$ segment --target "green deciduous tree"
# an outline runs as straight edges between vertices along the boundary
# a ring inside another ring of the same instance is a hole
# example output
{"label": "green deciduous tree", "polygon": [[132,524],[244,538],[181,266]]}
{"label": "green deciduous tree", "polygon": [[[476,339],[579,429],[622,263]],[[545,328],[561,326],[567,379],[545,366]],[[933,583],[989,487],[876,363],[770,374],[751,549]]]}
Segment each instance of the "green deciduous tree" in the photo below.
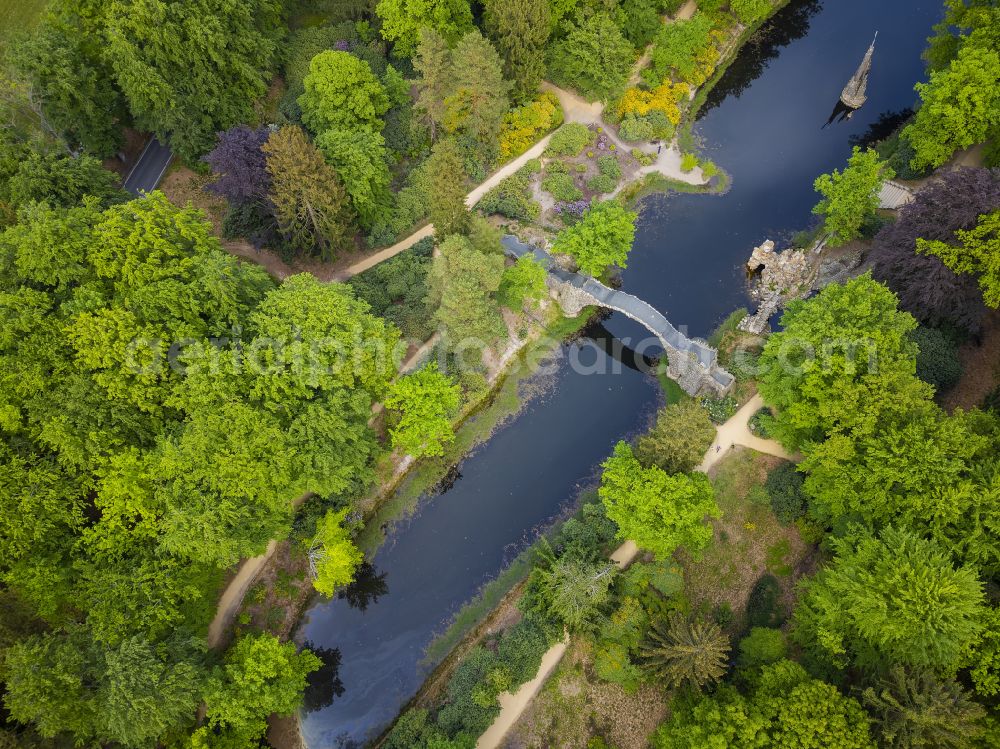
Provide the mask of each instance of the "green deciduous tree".
{"label": "green deciduous tree", "polygon": [[404,375],[391,385],[384,402],[386,409],[395,414],[390,431],[393,447],[415,457],[442,455],[446,444],[450,443],[455,437],[451,419],[460,403],[460,388],[451,377],[439,371],[436,363],[423,367],[412,374]]}
{"label": "green deciduous tree", "polygon": [[730,7],[733,13],[743,24],[748,25],[753,23],[769,14],[772,10],[773,6],[770,0],[731,0]]}
{"label": "green deciduous tree", "polygon": [[504,61],[504,76],[514,84],[514,98],[521,103],[534,98],[545,70],[544,49],[550,34],[551,26],[549,0],[515,0],[505,3],[500,0],[489,0],[485,5],[486,28]]}
{"label": "green deciduous tree", "polygon": [[719,681],[725,675],[730,647],[729,639],[715,623],[674,613],[667,620],[655,622],[649,632],[649,640],[639,649],[643,667],[655,677],[662,680],[670,687],[688,685],[699,689]]}
{"label": "green deciduous tree", "polygon": [[801,665],[785,660],[763,668],[749,696],[745,697],[730,686],[721,686],[713,696],[703,698],[688,707],[679,706],[670,719],[650,738],[652,749],[724,749],[728,747],[798,747],[802,749],[872,749],[876,746],[869,733],[869,719],[856,701],[839,693],[836,688],[819,680],[811,679]]}
{"label": "green deciduous tree", "polygon": [[439,246],[439,255],[435,257],[429,277],[430,290],[429,299],[432,306],[436,308],[435,317],[447,333],[452,345],[467,345],[477,348],[491,345],[504,336],[506,330],[494,295],[500,287],[504,265],[501,254],[486,254],[475,249],[467,238],[453,234]]}
{"label": "green deciduous tree", "polygon": [[931,671],[925,670],[910,672],[898,666],[891,669],[888,676],[880,681],[877,687],[865,688],[862,697],[863,702],[873,716],[883,746],[901,749],[917,749],[921,747],[945,749],[969,749],[977,745],[976,739],[984,730],[980,722],[986,713],[982,706],[971,700],[956,681],[942,679]]}
{"label": "green deciduous tree", "polygon": [[33,201],[45,202],[51,206],[71,207],[80,203],[84,197],[90,195],[107,205],[124,200],[127,196],[118,186],[119,179],[117,175],[105,169],[96,158],[86,155],[77,158],[49,151],[33,151],[21,160],[15,172],[10,178],[7,186],[11,206],[15,208]]}
{"label": "green deciduous tree", "polygon": [[639,461],[646,466],[657,466],[669,474],[691,471],[699,465],[716,435],[716,430],[706,410],[694,400],[687,400],[682,402],[668,405],[658,413],[656,422],[652,429],[638,440],[635,452]]}
{"label": "green deciduous tree", "polygon": [[566,22],[567,33],[564,38],[550,45],[546,59],[548,70],[554,83],[573,88],[583,95],[595,100],[609,100],[624,89],[633,58],[633,47],[624,37],[612,18],[607,13],[598,12],[576,22]]}
{"label": "green deciduous tree", "polygon": [[107,57],[115,71],[118,83],[138,124],[165,138],[184,159],[193,160],[213,147],[215,133],[253,118],[253,103],[265,93],[279,33],[279,5],[271,0],[234,3],[221,0],[194,0],[180,4],[166,0],[113,0],[107,12]]}
{"label": "green deciduous tree", "polygon": [[914,169],[939,166],[945,163],[955,151],[985,141],[990,131],[1000,125],[1000,50],[978,41],[962,43],[956,57],[947,68],[931,72],[929,82],[915,84],[922,101],[913,122],[904,129],[903,135],[915,152],[911,164]]}
{"label": "green deciduous tree", "polygon": [[892,169],[882,162],[877,152],[871,149],[863,151],[856,146],[846,168],[842,172],[835,169],[832,173],[820,175],[814,182],[814,189],[824,197],[814,208],[812,212],[824,216],[824,231],[832,235],[828,242],[832,246],[838,246],[859,237],[864,223],[876,214],[879,204],[878,193],[883,181],[894,176]]}
{"label": "green deciduous tree", "polygon": [[511,266],[505,267],[497,296],[499,303],[515,312],[521,311],[525,303],[535,304],[544,297],[547,288],[545,281],[547,272],[534,258],[528,255],[523,255]]}
{"label": "green deciduous tree", "polygon": [[978,276],[985,302],[993,308],[1000,307],[1000,210],[980,216],[977,226],[969,230],[958,230],[955,234],[959,246],[954,246],[946,242],[917,239],[917,249],[919,253],[937,256],[956,273],[966,273]]}
{"label": "green deciduous tree", "polygon": [[451,234],[464,233],[469,229],[470,215],[465,203],[466,191],[466,175],[460,150],[454,140],[447,139],[437,142],[424,166],[427,176],[428,206],[430,219],[434,226],[436,236],[440,238]]}
{"label": "green deciduous tree", "polygon": [[255,738],[262,736],[266,727],[266,717],[273,713],[289,716],[298,707],[308,674],[321,666],[321,660],[307,650],[297,654],[294,643],[282,643],[270,634],[243,636],[226,652],[225,663],[214,670],[205,691],[206,714],[210,724],[217,727],[233,729]]}
{"label": "green deciduous tree", "polygon": [[291,248],[299,251],[314,252],[328,260],[351,245],[353,217],[347,194],[339,177],[324,160],[322,155],[309,141],[301,129],[295,126],[285,126],[272,134],[263,148],[267,156],[267,167],[272,183],[270,196],[279,226]]}
{"label": "green deciduous tree", "polygon": [[383,125],[381,118],[389,108],[390,102],[384,86],[372,71],[368,63],[345,51],[327,50],[315,56],[310,63],[309,71],[304,80],[304,92],[298,99],[304,124],[316,134],[332,129],[353,130],[364,127],[374,131],[380,131]]}
{"label": "green deciduous tree", "polygon": [[473,27],[472,14],[468,0],[379,0],[375,10],[382,22],[381,34],[385,39],[394,43],[394,51],[401,56],[411,56],[416,48],[422,28],[431,28],[449,42],[454,42]]}
{"label": "green deciduous tree", "polygon": [[861,533],[832,541],[836,558],[804,585],[795,616],[795,638],[815,657],[840,668],[852,664],[865,667],[895,663],[917,667],[954,668],[979,633],[984,608],[981,585],[973,567],[955,568],[947,554],[936,544],[907,531],[887,528],[877,537]]}
{"label": "green deciduous tree", "polygon": [[643,468],[626,443],[618,442],[612,455],[604,463],[599,493],[606,509],[607,516],[619,526],[618,538],[633,541],[641,548],[651,551],[660,559],[667,559],[679,546],[695,553],[705,546],[712,537],[712,528],[704,523],[705,517],[719,517],[720,512],[715,502],[712,486],[703,474],[669,476],[659,467]]}
{"label": "green deciduous tree", "polygon": [[27,34],[9,47],[7,60],[16,72],[14,76],[30,88],[31,97],[37,100],[41,116],[46,119],[48,127],[57,134],[73,149],[82,148],[97,156],[103,157],[113,154],[121,143],[121,119],[125,117],[124,102],[114,83],[113,73],[101,58],[100,40],[86,36],[72,19],[55,12],[44,18],[37,29]]}
{"label": "green deciduous tree", "polygon": [[626,261],[634,239],[636,214],[627,210],[615,199],[594,204],[585,214],[582,221],[562,231],[557,237],[551,252],[570,255],[576,262],[581,272],[598,278],[610,265],[626,268]]}
{"label": "green deciduous tree", "polygon": [[908,334],[917,326],[911,315],[897,311],[895,294],[866,275],[842,285],[830,285],[810,301],[790,303],[782,319],[784,331],[770,337],[760,358],[760,391],[767,403],[777,407],[773,433],[788,446],[796,449],[835,433],[874,434],[883,420],[925,406],[932,389],[915,377],[915,345]]}
{"label": "green deciduous tree", "polygon": [[314,571],[313,586],[318,592],[329,597],[339,588],[352,583],[357,566],[363,561],[364,555],[353,543],[347,530],[342,526],[350,508],[344,508],[338,512],[328,511],[323,518],[318,521],[317,528],[310,551],[310,561]]}
{"label": "green deciduous tree", "polygon": [[361,225],[367,229],[381,220],[386,220],[391,212],[392,204],[392,195],[389,189],[391,178],[388,166],[384,139],[377,133],[365,127],[354,130],[333,129],[322,132],[315,140],[316,145],[342,181]]}

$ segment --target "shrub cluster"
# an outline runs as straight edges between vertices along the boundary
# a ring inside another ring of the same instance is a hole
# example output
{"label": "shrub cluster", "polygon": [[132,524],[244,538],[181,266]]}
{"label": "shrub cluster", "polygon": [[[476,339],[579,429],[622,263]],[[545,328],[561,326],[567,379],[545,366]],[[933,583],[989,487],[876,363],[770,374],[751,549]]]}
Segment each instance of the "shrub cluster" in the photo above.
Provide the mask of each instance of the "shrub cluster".
{"label": "shrub cluster", "polygon": [[579,123],[568,123],[555,132],[550,140],[545,152],[549,156],[567,156],[571,157],[579,155],[584,148],[594,142],[595,134],[589,128]]}
{"label": "shrub cluster", "polygon": [[506,162],[527,150],[545,133],[562,124],[563,114],[557,96],[548,92],[542,92],[532,102],[512,110],[504,116],[499,138],[499,157],[501,162]]}
{"label": "shrub cluster", "polygon": [[421,240],[406,251],[348,280],[357,297],[370,305],[373,312],[394,323],[407,339],[426,340],[433,331],[434,325],[430,311],[425,301],[428,290],[427,278],[432,263],[433,241],[430,237]]}

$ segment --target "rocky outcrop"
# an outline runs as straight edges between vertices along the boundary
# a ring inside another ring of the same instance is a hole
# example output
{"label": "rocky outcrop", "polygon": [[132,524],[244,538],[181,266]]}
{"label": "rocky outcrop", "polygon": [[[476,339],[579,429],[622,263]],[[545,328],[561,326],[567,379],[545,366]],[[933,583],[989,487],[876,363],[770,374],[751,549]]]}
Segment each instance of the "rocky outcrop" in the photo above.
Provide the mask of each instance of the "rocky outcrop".
{"label": "rocky outcrop", "polygon": [[809,252],[800,249],[775,252],[774,241],[767,240],[759,246],[755,247],[747,264],[747,269],[757,279],[751,290],[751,295],[758,303],[757,312],[743,319],[738,326],[740,330],[759,335],[767,329],[770,317],[790,300],[803,297],[808,294],[816,279],[816,269]]}

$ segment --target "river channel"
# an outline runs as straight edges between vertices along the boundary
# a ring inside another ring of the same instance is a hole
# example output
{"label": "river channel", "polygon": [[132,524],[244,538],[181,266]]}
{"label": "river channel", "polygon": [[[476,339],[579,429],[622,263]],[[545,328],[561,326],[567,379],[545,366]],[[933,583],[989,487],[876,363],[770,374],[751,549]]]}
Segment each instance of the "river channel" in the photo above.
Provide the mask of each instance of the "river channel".
{"label": "river channel", "polygon": [[[645,427],[661,396],[656,380],[608,355],[609,336],[633,347],[649,337],[638,325],[616,313],[576,341],[564,344],[536,388],[542,392],[458,466],[455,479],[443,493],[422,498],[413,516],[394,525],[372,562],[386,589],[363,609],[344,598],[318,602],[305,614],[298,637],[316,646],[340,652],[339,684],[322,687],[302,712],[302,731],[310,749],[361,746],[380,732],[417,690],[427,673],[424,650],[459,608],[544,527],[572,507],[582,487],[593,483],[598,467],[616,441]],[[817,175],[843,166],[852,146],[887,113],[914,106],[913,84],[925,76],[920,54],[942,7],[936,0],[794,0],[749,41],[708,98],[695,129],[705,153],[732,176],[732,188],[723,195],[674,194],[646,199],[621,287],[653,305],[690,336],[704,336],[733,309],[747,304],[742,266],[753,247],[769,237],[781,243],[811,222],[812,182]],[[878,38],[866,103],[850,120],[823,127],[843,88],[877,30]]]}

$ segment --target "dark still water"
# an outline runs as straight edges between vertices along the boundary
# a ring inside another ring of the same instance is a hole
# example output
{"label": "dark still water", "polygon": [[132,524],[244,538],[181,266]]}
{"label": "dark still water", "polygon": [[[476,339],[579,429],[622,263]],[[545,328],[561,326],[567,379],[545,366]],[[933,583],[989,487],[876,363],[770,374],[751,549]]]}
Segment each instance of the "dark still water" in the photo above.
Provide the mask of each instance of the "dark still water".
{"label": "dark still water", "polygon": [[[779,240],[809,223],[816,198],[811,186],[817,174],[844,166],[851,144],[885,113],[914,105],[913,84],[924,76],[920,53],[942,6],[928,0],[795,0],[744,49],[704,109],[697,131],[708,155],[733,176],[732,189],[724,196],[687,195],[657,196],[646,202],[622,288],[650,302],[691,335],[704,336],[730,311],[747,303],[741,268],[753,246],[768,238]],[[380,732],[418,688],[426,673],[419,665],[428,644],[458,609],[546,524],[570,505],[617,440],[644,426],[656,405],[658,388],[652,379],[606,355],[609,334],[632,346],[647,337],[644,330],[618,314],[591,330],[591,337],[561,347],[559,359],[542,378],[546,390],[459,466],[456,482],[443,494],[422,499],[415,516],[395,526],[372,562],[386,590],[363,610],[345,599],[316,604],[308,611],[298,635],[315,646],[340,651],[339,682],[312,692],[302,716],[303,733],[311,749],[360,745]],[[879,34],[866,105],[849,121],[821,129],[876,30]]]}

